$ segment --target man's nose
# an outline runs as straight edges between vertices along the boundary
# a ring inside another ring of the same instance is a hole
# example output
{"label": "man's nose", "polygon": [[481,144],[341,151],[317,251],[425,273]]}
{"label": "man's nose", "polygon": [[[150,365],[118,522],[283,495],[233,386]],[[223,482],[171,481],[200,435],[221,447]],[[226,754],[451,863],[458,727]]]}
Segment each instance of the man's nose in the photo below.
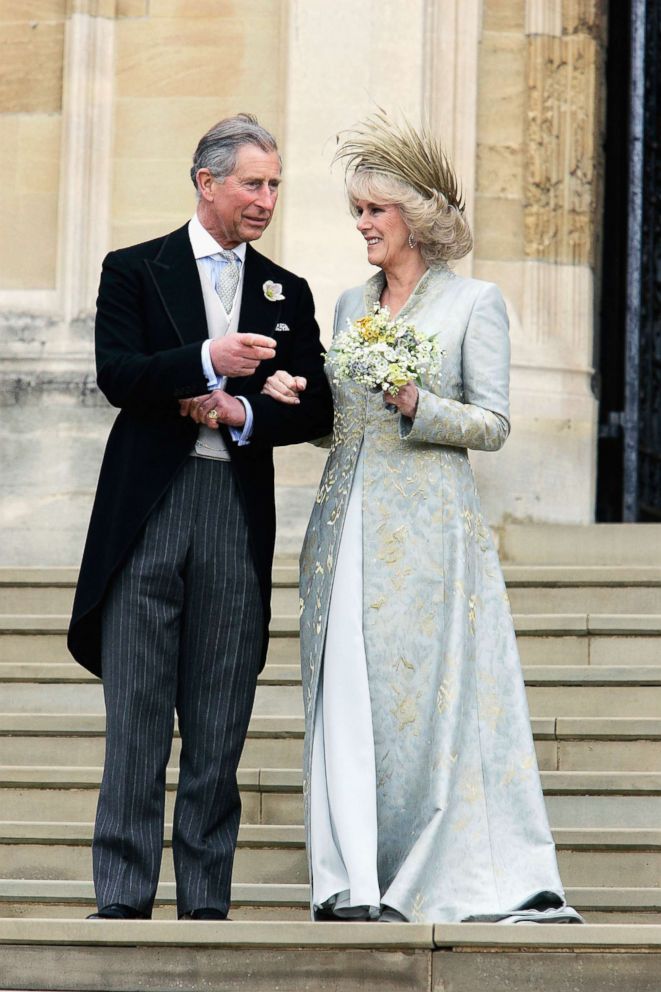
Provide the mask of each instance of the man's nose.
{"label": "man's nose", "polygon": [[277,197],[277,191],[266,185],[260,187],[256,203],[261,208],[271,211],[274,208]]}

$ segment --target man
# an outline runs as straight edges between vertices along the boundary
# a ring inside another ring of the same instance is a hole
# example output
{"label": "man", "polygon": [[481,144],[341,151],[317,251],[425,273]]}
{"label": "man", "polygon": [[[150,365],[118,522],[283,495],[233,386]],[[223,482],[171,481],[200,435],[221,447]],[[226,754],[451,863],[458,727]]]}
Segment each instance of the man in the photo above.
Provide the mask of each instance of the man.
{"label": "man", "polygon": [[[92,847],[98,919],[150,918],[162,856],[166,764],[170,753],[175,709],[181,736],[181,759],[172,831],[179,918],[225,919],[229,908],[232,863],[241,813],[236,771],[247,729],[258,675],[266,655],[275,518],[272,447],[324,436],[331,426],[333,412],[308,283],[271,262],[249,246],[269,225],[277,200],[281,166],[275,139],[248,114],[222,120],[199,141],[191,172],[199,202],[190,223],[163,238],[110,253],[104,261],[97,306],[96,339],[98,385],[119,412],[108,439],[77,588],[68,642],[75,659],[103,679],[107,715],[106,756]],[[260,392],[276,364],[300,376],[300,402],[286,407]]]}

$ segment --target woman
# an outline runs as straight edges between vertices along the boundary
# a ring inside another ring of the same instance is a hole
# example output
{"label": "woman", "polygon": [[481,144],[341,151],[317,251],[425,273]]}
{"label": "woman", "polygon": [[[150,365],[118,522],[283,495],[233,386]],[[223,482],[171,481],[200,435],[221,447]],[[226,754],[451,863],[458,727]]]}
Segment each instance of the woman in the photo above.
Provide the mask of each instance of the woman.
{"label": "woman", "polygon": [[[446,263],[469,252],[472,243],[454,175],[436,141],[377,116],[366,123],[339,149],[348,162],[348,196],[371,263],[380,269],[364,286],[346,291],[336,304],[334,338],[378,303],[437,341],[443,358],[419,387],[411,381],[395,395],[375,393],[335,375],[332,345],[326,366],[334,394],[336,427],[301,556],[301,648],[307,729],[304,784],[314,918],[431,921],[465,920],[582,922],[576,911],[566,907],[541,790],[513,626],[502,574],[488,527],[483,520],[466,449],[498,450],[508,437],[508,323],[503,298],[495,285],[454,275]],[[282,371],[271,377],[264,388],[271,396],[292,404],[304,384]]]}

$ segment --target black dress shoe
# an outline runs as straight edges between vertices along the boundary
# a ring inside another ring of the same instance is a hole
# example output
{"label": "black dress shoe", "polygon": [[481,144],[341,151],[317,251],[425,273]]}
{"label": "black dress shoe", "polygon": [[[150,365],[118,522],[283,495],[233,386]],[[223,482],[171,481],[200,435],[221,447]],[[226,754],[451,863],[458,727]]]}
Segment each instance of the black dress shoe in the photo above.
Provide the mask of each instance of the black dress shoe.
{"label": "black dress shoe", "polygon": [[95,913],[86,917],[90,920],[105,919],[112,919],[119,920],[124,919],[128,920],[141,919],[149,919],[148,915],[127,905],[118,903],[113,903],[101,908]]}
{"label": "black dress shoe", "polygon": [[178,919],[186,921],[194,920],[211,921],[224,921],[229,919],[226,914],[219,910],[211,907],[202,907],[182,914]]}

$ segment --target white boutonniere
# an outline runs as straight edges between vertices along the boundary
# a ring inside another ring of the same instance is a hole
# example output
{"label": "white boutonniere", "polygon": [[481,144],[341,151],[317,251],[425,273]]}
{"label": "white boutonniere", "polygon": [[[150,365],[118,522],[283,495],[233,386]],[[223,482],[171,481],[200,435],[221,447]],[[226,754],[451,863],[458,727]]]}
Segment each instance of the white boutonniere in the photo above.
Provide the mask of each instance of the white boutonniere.
{"label": "white boutonniere", "polygon": [[268,301],[273,302],[281,301],[285,299],[284,295],[282,293],[282,285],[278,283],[268,280],[263,285],[264,296]]}

